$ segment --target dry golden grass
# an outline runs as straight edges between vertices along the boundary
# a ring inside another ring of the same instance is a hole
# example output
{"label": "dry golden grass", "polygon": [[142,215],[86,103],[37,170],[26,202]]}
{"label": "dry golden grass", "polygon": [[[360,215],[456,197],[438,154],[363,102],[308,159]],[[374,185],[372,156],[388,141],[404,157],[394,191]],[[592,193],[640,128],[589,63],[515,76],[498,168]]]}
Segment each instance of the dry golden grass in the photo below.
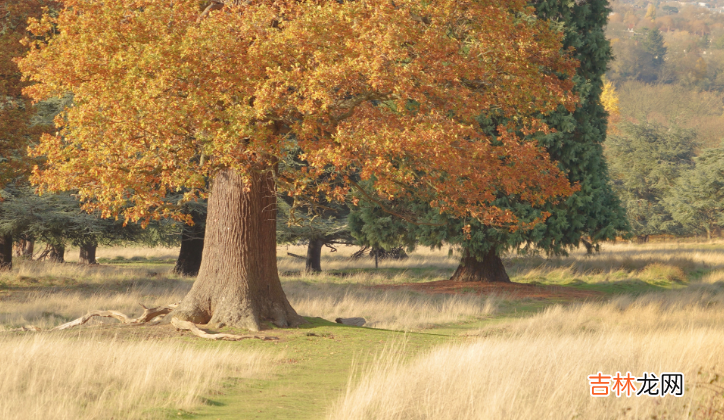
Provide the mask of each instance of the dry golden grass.
{"label": "dry golden grass", "polygon": [[[436,250],[420,247],[410,254],[408,259],[400,260],[378,260],[379,267],[383,269],[410,269],[423,267],[439,269],[446,273],[455,269],[459,262],[459,257],[455,256],[449,257],[447,249]],[[353,261],[349,257],[360,248],[355,246],[340,246],[335,253],[328,248],[322,248],[322,270],[374,269],[375,265],[374,260],[366,256]],[[302,256],[306,255],[306,246],[291,246],[281,246],[277,248],[278,265],[280,273],[303,271],[305,264],[304,260],[288,256],[287,252]]]}
{"label": "dry golden grass", "polygon": [[47,333],[21,336],[0,335],[0,352],[3,356],[3,362],[0,366],[0,418],[17,420],[32,419],[72,420],[95,419],[146,419],[167,418],[170,410],[191,410],[201,402],[200,396],[220,388],[223,380],[232,377],[262,377],[273,368],[272,357],[258,351],[215,348],[200,349],[184,344],[146,341],[126,342],[90,337],[77,339]]}
{"label": "dry golden grass", "polygon": [[[18,261],[13,272],[0,273],[0,282],[11,287],[9,297],[0,292],[0,330],[32,325],[45,329],[50,328],[81,316],[91,310],[114,309],[135,317],[142,312],[139,302],[149,306],[157,306],[180,301],[190,288],[193,279],[183,279],[166,272],[161,275],[150,269],[126,265],[90,267],[72,264],[56,264],[41,262]],[[320,317],[333,321],[339,317],[365,317],[368,327],[402,330],[418,330],[448,323],[459,322],[487,316],[495,312],[498,297],[462,296],[436,296],[413,292],[377,290],[357,285],[384,283],[388,276],[363,273],[348,277],[300,276],[283,279],[283,286],[293,307],[303,316]],[[95,318],[89,324],[116,323],[115,319]],[[408,278],[404,272],[394,276],[401,282]],[[336,285],[331,281],[345,282]],[[15,292],[12,287],[21,288]],[[149,278],[149,273],[157,274]]]}
{"label": "dry golden grass", "polygon": [[[359,380],[351,381],[347,392],[334,407],[329,415],[330,419],[532,419],[617,419],[621,418],[682,419],[692,418],[707,419],[724,418],[724,383],[714,375],[724,371],[724,285],[696,287],[682,291],[646,295],[636,299],[622,297],[607,303],[591,303],[568,307],[556,306],[530,318],[509,322],[478,331],[479,338],[467,343],[439,347],[407,364],[394,350],[383,354]],[[687,390],[683,397],[622,397],[594,398],[590,396],[587,376],[599,372],[612,374],[629,371],[637,377],[645,372],[684,372]]]}
{"label": "dry golden grass", "polygon": [[46,262],[28,261],[20,259],[15,259],[12,271],[0,271],[0,285],[11,287],[18,285],[27,286],[71,286],[81,284],[110,285],[108,284],[130,283],[147,280],[151,278],[179,278],[171,275],[172,266],[144,265],[84,265],[68,263],[64,264],[58,264]]}
{"label": "dry golden grass", "polygon": [[[685,282],[689,272],[724,269],[724,241],[695,242],[682,240],[675,242],[654,242],[642,244],[624,242],[603,244],[601,252],[588,256],[583,247],[571,251],[568,256],[547,258],[541,255],[520,256],[513,252],[504,257],[504,263],[512,280],[516,282],[544,281],[550,283],[566,283],[577,278],[589,282],[607,282],[631,280]],[[416,249],[406,260],[380,260],[380,272],[374,272],[374,261],[366,257],[355,261],[350,260],[349,256],[356,251],[358,247],[341,247],[334,253],[325,248],[322,257],[322,267],[324,271],[342,270],[363,271],[345,278],[333,278],[328,275],[324,281],[345,283],[379,284],[439,280],[449,278],[459,263],[459,256],[456,252],[451,256],[448,249],[432,250],[422,247]],[[306,248],[302,246],[278,247],[279,270],[295,278],[313,281],[318,276],[302,274],[305,261],[287,256],[287,252],[305,256]]]}
{"label": "dry golden grass", "polygon": [[[120,257],[129,260],[133,258],[138,258],[175,261],[178,257],[179,251],[178,247],[167,248],[163,247],[141,247],[133,246],[123,247],[119,246],[109,247],[100,246],[97,250],[96,259],[112,259]],[[77,262],[79,258],[79,249],[74,247],[66,248],[65,260],[69,262]]]}
{"label": "dry golden grass", "polygon": [[284,288],[293,307],[302,315],[321,317],[331,321],[339,317],[364,317],[367,321],[367,327],[401,330],[418,330],[444,324],[465,321],[491,315],[496,311],[498,299],[492,296],[484,297],[473,295],[464,296],[448,295],[427,295],[413,292],[376,290],[351,286],[321,285],[299,282],[285,282]]}
{"label": "dry golden grass", "polygon": [[[635,297],[621,295],[606,302],[551,307],[531,317],[491,323],[409,362],[392,348],[351,382],[347,392],[328,414],[333,419],[591,418],[723,418],[724,399],[699,386],[713,372],[724,373],[724,243],[606,244],[600,254],[587,257],[582,249],[561,258],[507,256],[504,261],[514,281],[563,284],[582,280],[589,283],[639,280],[664,286],[678,285],[678,290]],[[91,328],[82,333],[21,335],[0,333],[0,354],[6,355],[0,368],[0,418],[50,418],[57,419],[166,417],[169,409],[191,409],[226,377],[265,375],[270,357],[257,353],[231,351],[228,347],[204,350],[169,341],[165,342],[111,340],[107,334],[93,339]],[[377,271],[372,259],[349,260],[356,247],[342,247],[335,253],[324,250],[322,268],[330,271],[319,275],[303,275],[304,261],[287,256],[286,252],[304,255],[305,247],[278,247],[279,266],[285,291],[299,314],[327,318],[364,316],[372,327],[414,331],[444,324],[480,319],[493,314],[504,297],[456,296],[433,296],[401,290],[385,291],[368,286],[447,279],[459,262],[445,250],[420,249],[403,261],[381,261]],[[170,274],[171,265],[156,262],[175,259],[176,249],[111,248],[99,250],[99,258],[150,259],[155,263],[89,266],[18,261],[13,272],[0,274],[0,330],[29,324],[50,328],[93,309],[116,309],[134,316],[140,312],[139,303],[153,305],[181,300],[193,281]],[[684,371],[688,388],[683,398],[590,398],[586,376],[599,371],[606,373]],[[699,284],[690,281],[703,275]]]}
{"label": "dry golden grass", "polygon": [[[119,311],[131,316],[140,315],[143,311],[139,303],[149,306],[161,306],[171,303],[180,301],[188,290],[187,285],[176,285],[168,284],[164,287],[146,284],[137,286],[132,286],[126,291],[122,292],[100,291],[90,294],[81,292],[65,291],[33,291],[14,298],[3,300],[0,312],[0,331],[7,328],[16,328],[21,326],[32,325],[45,329],[53,327],[82,316],[90,311],[111,309]],[[118,321],[105,318],[94,318],[86,325],[95,325],[101,323],[117,323]]]}

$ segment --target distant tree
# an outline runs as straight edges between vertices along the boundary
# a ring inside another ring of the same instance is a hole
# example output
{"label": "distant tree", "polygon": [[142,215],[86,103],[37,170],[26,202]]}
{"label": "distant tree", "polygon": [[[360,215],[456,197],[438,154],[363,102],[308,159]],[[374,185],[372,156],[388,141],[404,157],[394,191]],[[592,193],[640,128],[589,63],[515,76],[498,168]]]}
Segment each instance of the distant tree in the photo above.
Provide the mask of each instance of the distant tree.
{"label": "distant tree", "polygon": [[618,122],[620,118],[620,109],[619,105],[620,99],[613,83],[607,80],[605,77],[602,77],[603,87],[600,100],[602,105],[609,116],[609,122],[612,123]]}
{"label": "distant tree", "polygon": [[325,202],[315,206],[300,206],[295,208],[281,197],[278,201],[277,230],[277,239],[279,243],[304,243],[308,246],[305,258],[305,271],[312,273],[321,272],[321,253],[324,246],[329,246],[333,251],[335,245],[348,245],[354,243],[348,227],[349,208],[341,204]]}
{"label": "distant tree", "polygon": [[664,38],[660,31],[656,28],[652,29],[644,28],[641,38],[641,43],[644,51],[650,56],[645,58],[650,60],[654,68],[659,71],[664,63],[665,56],[667,52],[667,49],[664,44]]}
{"label": "distant tree", "polygon": [[651,20],[652,21],[656,19],[656,8],[653,4],[649,3],[646,10],[646,14],[645,16],[646,18]]}
{"label": "distant tree", "polygon": [[668,14],[677,14],[679,11],[677,7],[672,6],[668,5],[665,5],[661,7],[662,11],[663,11]]}
{"label": "distant tree", "polygon": [[709,240],[714,230],[719,230],[724,222],[724,147],[703,150],[699,157],[694,158],[695,164],[693,168],[683,171],[665,199],[665,203],[674,220],[682,225],[687,232],[696,233],[705,232]]}
{"label": "distant tree", "polygon": [[2,191],[4,200],[3,212],[0,216],[0,232],[8,233],[32,241],[41,241],[46,244],[46,248],[41,254],[41,258],[46,258],[54,262],[65,262],[65,246],[72,245],[80,247],[80,263],[96,264],[95,251],[99,243],[109,243],[116,239],[123,239],[124,233],[130,233],[130,229],[124,229],[121,222],[103,219],[83,212],[77,199],[68,193],[52,194],[38,196],[33,193],[31,188],[9,185]]}
{"label": "distant tree", "polygon": [[[376,267],[380,258],[391,256],[398,258],[403,257],[405,247],[409,250],[414,248],[418,239],[414,227],[407,221],[389,212],[390,208],[402,206],[407,207],[402,211],[407,211],[414,204],[410,202],[402,203],[386,203],[387,211],[376,204],[361,200],[352,210],[349,216],[349,229],[357,244],[363,247],[363,250],[369,250],[370,257],[374,258]],[[357,256],[360,257],[365,253],[361,252]],[[427,207],[421,206],[426,211]],[[388,255],[391,251],[393,255]]]}
{"label": "distant tree", "polygon": [[648,83],[656,82],[660,78],[664,65],[667,49],[664,44],[663,36],[658,29],[643,28],[640,34],[635,35],[633,38],[619,41],[616,48],[616,60],[612,63],[610,75],[611,79],[617,82],[621,82],[627,80],[637,80]]}
{"label": "distant tree", "polygon": [[647,240],[650,235],[668,233],[675,234],[680,232],[680,227],[665,207],[664,201],[682,173],[692,168],[695,149],[697,145],[694,131],[675,128],[667,128],[660,125],[647,123],[641,124],[622,123],[618,134],[611,136],[607,144],[607,156],[615,189],[625,204],[629,221],[632,227],[632,232],[641,240]]}

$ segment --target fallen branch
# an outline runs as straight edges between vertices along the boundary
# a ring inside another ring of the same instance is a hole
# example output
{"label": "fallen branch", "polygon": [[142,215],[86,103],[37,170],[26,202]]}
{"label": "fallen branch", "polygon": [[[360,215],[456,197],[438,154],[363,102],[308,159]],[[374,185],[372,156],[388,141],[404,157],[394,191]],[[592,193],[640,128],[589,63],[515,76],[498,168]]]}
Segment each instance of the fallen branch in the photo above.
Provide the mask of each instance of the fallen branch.
{"label": "fallen branch", "polygon": [[287,251],[287,255],[298,259],[302,259],[306,260],[306,257],[295,254],[288,252]]}
{"label": "fallen branch", "polygon": [[209,333],[200,329],[193,323],[189,321],[183,321],[173,317],[170,323],[179,330],[187,330],[199,337],[207,339],[216,340],[238,341],[246,339],[276,340],[279,339],[276,337],[263,336],[253,335],[238,335],[222,333]]}
{"label": "fallen branch", "polygon": [[144,309],[143,314],[136,318],[130,318],[126,315],[120,312],[111,310],[103,311],[92,311],[81,317],[74,320],[55,327],[50,331],[59,330],[63,330],[84,324],[94,317],[105,317],[114,318],[125,324],[140,324],[149,322],[158,316],[165,315],[171,312],[179,304],[172,304],[161,307],[148,308],[141,304]]}

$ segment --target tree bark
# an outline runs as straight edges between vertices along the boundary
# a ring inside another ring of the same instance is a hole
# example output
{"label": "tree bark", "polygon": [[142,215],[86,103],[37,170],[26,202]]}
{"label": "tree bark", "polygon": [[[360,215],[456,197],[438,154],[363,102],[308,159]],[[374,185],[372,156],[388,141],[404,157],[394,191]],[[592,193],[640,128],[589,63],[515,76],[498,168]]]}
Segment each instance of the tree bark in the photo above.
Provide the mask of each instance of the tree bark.
{"label": "tree bark", "polygon": [[295,326],[305,322],[290,305],[281,286],[276,261],[276,199],[273,173],[268,167],[266,171],[253,172],[246,181],[236,171],[229,169],[220,171],[214,180],[208,206],[205,241],[199,274],[191,290],[185,297],[177,309],[168,316],[169,320],[175,317],[198,324],[209,324],[219,327],[229,325],[256,331],[262,328],[262,321],[270,321],[278,327]]}
{"label": "tree bark", "polygon": [[461,263],[453,275],[450,280],[465,282],[500,282],[509,283],[511,282],[505,270],[504,266],[500,258],[492,247],[480,262],[475,257],[467,255],[462,258]]}
{"label": "tree bark", "polygon": [[25,246],[23,248],[21,257],[26,258],[32,260],[33,258],[33,252],[35,252],[35,240],[33,239],[27,239],[23,240]]}
{"label": "tree bark", "polygon": [[204,241],[205,229],[202,216],[195,212],[192,213],[194,226],[184,225],[182,232],[182,236],[181,247],[177,261],[173,271],[174,273],[185,276],[197,276],[201,265],[204,246]]}
{"label": "tree bark", "polygon": [[85,244],[80,247],[79,262],[81,264],[88,264],[92,265],[97,264],[96,257],[97,244],[93,243],[89,244]]}
{"label": "tree bark", "polygon": [[12,262],[13,240],[12,235],[0,235],[0,271],[12,269]]}
{"label": "tree bark", "polygon": [[64,263],[64,257],[65,249],[64,245],[50,245],[51,249],[48,258],[50,262],[59,263]]}
{"label": "tree bark", "polygon": [[18,244],[16,252],[16,256],[21,258],[32,259],[34,251],[34,245],[35,241],[31,239],[23,238],[18,241]]}
{"label": "tree bark", "polygon": [[306,258],[306,272],[313,272],[317,273],[322,271],[321,268],[321,252],[324,245],[324,242],[322,238],[317,238],[315,239],[310,239],[309,241]]}

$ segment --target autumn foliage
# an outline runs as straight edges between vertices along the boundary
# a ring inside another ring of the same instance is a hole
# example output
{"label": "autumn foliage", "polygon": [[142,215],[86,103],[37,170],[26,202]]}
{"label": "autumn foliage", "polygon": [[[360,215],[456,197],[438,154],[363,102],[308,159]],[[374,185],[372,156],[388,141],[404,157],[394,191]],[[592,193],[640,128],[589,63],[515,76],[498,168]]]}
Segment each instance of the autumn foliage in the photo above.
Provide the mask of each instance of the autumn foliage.
{"label": "autumn foliage", "polygon": [[[57,119],[58,134],[45,136],[33,153],[47,157],[47,165],[34,171],[34,180],[47,190],[77,189],[88,208],[134,220],[174,215],[177,204],[164,201],[169,192],[187,188],[187,200],[205,192],[205,179],[228,167],[244,175],[275,168],[273,163],[291,147],[301,147],[310,170],[278,173],[278,186],[293,195],[322,192],[343,199],[351,187],[349,179],[373,180],[376,195],[385,199],[415,192],[443,211],[462,217],[474,217],[488,224],[514,224],[514,216],[489,204],[499,193],[514,195],[535,204],[570,194],[573,186],[535,142],[525,141],[526,136],[547,129],[539,117],[563,105],[570,110],[576,106],[571,79],[577,63],[561,50],[561,36],[520,0],[366,0],[350,2],[324,1],[258,1],[213,11],[201,20],[198,2],[161,0],[64,0],[58,17],[45,16],[30,27],[43,41],[28,40],[31,51],[19,64],[31,85],[24,91],[37,100],[73,93],[74,105]],[[476,120],[483,113],[507,122],[492,134],[484,132]],[[313,182],[324,169],[329,183]]]}
{"label": "autumn foliage", "polygon": [[0,1],[0,189],[4,186],[7,182],[29,169],[26,151],[27,147],[38,139],[41,129],[32,125],[31,120],[35,110],[31,103],[30,98],[23,96],[22,89],[28,84],[21,81],[22,75],[14,60],[26,54],[28,48],[20,42],[29,34],[27,30],[27,21],[29,17],[40,17],[43,11],[42,7],[50,5],[55,2],[40,0],[26,0],[22,1]]}

